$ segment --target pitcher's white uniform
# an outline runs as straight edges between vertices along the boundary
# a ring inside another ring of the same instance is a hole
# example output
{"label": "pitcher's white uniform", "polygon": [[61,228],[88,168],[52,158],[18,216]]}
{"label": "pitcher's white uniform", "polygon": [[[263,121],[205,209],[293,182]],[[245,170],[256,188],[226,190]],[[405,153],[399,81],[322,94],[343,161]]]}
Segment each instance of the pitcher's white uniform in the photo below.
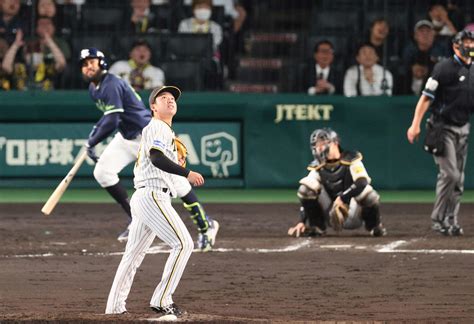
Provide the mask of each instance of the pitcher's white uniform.
{"label": "pitcher's white uniform", "polygon": [[176,176],[156,168],[150,160],[149,153],[151,149],[161,150],[167,158],[177,163],[176,148],[174,142],[175,134],[169,125],[159,119],[153,119],[143,130],[139,153],[134,172],[134,181],[136,190],[131,199],[132,220],[129,237],[123,257],[119,266],[107,301],[106,314],[119,314],[126,311],[126,300],[132,285],[134,276],[153,240],[157,236],[172,248],[164,269],[161,281],[156,288],[149,305],[163,307],[173,303],[172,296],[180,280],[188,260],[193,250],[193,241],[187,229],[179,216],[171,204],[171,197],[176,197],[176,189],[173,184]]}

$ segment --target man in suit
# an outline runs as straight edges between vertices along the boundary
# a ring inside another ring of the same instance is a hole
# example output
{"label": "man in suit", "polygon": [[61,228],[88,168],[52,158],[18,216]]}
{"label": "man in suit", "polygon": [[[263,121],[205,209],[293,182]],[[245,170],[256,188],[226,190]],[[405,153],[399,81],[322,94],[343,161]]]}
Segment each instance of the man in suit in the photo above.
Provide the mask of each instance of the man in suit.
{"label": "man in suit", "polygon": [[313,55],[315,63],[310,72],[309,79],[309,87],[307,91],[309,95],[322,95],[339,94],[341,87],[341,78],[337,71],[331,66],[334,60],[334,45],[328,40],[322,40],[315,44]]}

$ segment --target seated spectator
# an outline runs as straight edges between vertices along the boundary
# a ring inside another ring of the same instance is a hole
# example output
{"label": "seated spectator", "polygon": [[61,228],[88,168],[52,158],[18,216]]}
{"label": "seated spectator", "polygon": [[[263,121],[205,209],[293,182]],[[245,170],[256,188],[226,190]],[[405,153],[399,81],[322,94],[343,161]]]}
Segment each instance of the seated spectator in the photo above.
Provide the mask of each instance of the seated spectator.
{"label": "seated spectator", "polygon": [[435,4],[430,7],[429,13],[428,13],[435,30],[436,35],[443,36],[454,36],[457,32],[456,28],[450,19],[448,12],[445,7],[441,4]]}
{"label": "seated spectator", "polygon": [[[244,6],[238,3],[237,2],[234,6],[234,10],[230,11],[230,15],[233,19],[233,29],[234,33],[235,33],[239,32],[242,28],[247,16],[247,12]],[[227,0],[226,3],[233,2],[228,0]],[[226,8],[225,6],[224,4],[224,8]]]}
{"label": "seated spectator", "polygon": [[[62,39],[55,36],[55,27],[51,18],[45,17],[39,17],[36,26],[36,31],[37,37],[29,40],[24,47],[24,55],[28,70],[33,70],[34,79],[32,81],[32,85],[44,90],[50,90],[55,88],[56,84],[60,81],[60,77],[66,66],[67,61],[70,57],[70,49],[67,43]],[[20,45],[24,42],[21,36],[20,38],[15,40],[17,46],[11,47],[13,57],[15,57]],[[13,71],[13,60],[14,59],[10,59],[8,70]]]}
{"label": "seated spectator", "polygon": [[144,40],[138,40],[133,43],[129,56],[130,58],[128,61],[124,60],[115,62],[108,71],[128,81],[133,88],[137,91],[156,88],[165,84],[165,77],[164,73],[161,69],[150,64],[152,53],[150,45]]}
{"label": "seated spectator", "polygon": [[340,93],[342,81],[339,74],[332,65],[334,58],[334,48],[332,43],[326,39],[315,43],[313,58],[314,58],[314,63],[311,67],[309,82],[309,87],[307,91],[309,95],[322,94],[331,94]]}
{"label": "seated spectator", "polygon": [[213,37],[213,47],[216,58],[220,58],[219,47],[222,41],[223,37],[222,27],[214,21],[210,20],[212,12],[212,0],[193,0],[192,5],[193,13],[194,17],[185,19],[181,21],[178,28],[178,32],[187,33],[211,33]]}
{"label": "seated spectator", "polygon": [[131,0],[130,3],[131,7],[130,26],[130,32],[137,34],[150,33],[159,31],[157,24],[158,22],[153,12],[150,11],[150,0]]}
{"label": "seated spectator", "polygon": [[23,23],[19,16],[20,6],[20,0],[0,0],[0,36],[4,37],[8,43],[8,44],[12,44],[15,39],[15,35],[17,31],[24,28],[24,21]]}
{"label": "seated spectator", "polygon": [[[364,43],[368,43],[372,45],[375,49],[379,58],[379,62],[383,62],[384,57],[388,58],[387,59],[387,63],[393,62],[399,60],[398,52],[396,46],[395,47],[396,42],[390,41],[388,39],[390,28],[388,23],[385,19],[381,17],[373,20],[369,30],[369,34]],[[386,42],[386,50],[387,52],[384,56],[384,46]]]}
{"label": "seated spectator", "polygon": [[433,24],[427,20],[420,20],[415,24],[414,31],[414,42],[411,42],[406,45],[403,51],[402,59],[405,66],[410,66],[414,63],[416,58],[422,58],[426,61],[429,62],[430,72],[434,65],[434,64],[443,58],[450,56],[450,50],[441,42],[435,42],[435,32]]}
{"label": "seated spectator", "polygon": [[358,64],[351,67],[346,71],[344,79],[344,95],[349,97],[358,96],[368,96],[385,95],[383,94],[392,95],[393,79],[391,72],[385,69],[381,66],[377,64],[378,58],[375,48],[369,44],[364,44],[358,48],[356,59]]}
{"label": "seated spectator", "polygon": [[[0,66],[0,90],[10,90],[11,88],[11,79],[9,73],[6,72],[3,68],[3,66]],[[3,60],[8,50],[9,46],[7,42],[4,38],[0,38],[0,62],[3,62]]]}
{"label": "seated spectator", "polygon": [[[4,90],[26,90],[27,86],[27,80],[28,78],[26,66],[24,62],[23,53],[21,50],[18,56],[19,49],[23,47],[24,43],[23,38],[23,32],[21,29],[17,31],[16,36],[14,41],[9,48],[7,43],[7,51],[1,55],[0,55],[2,63],[0,70],[0,78],[2,83],[1,88]],[[6,43],[2,38],[3,42]]]}
{"label": "seated spectator", "polygon": [[448,12],[448,16],[450,20],[453,24],[456,29],[456,30],[461,31],[465,25],[465,13],[458,5],[458,0],[446,0],[446,9]]}
{"label": "seated spectator", "polygon": [[61,15],[61,10],[58,14],[58,9],[55,0],[38,0],[37,5],[37,17],[48,17],[52,19],[54,24],[56,28],[56,34],[60,35],[64,37],[70,37],[74,29],[77,22],[70,16],[64,16],[64,10]]}
{"label": "seated spectator", "polygon": [[419,96],[423,90],[427,79],[429,75],[429,67],[427,63],[420,60],[416,60],[411,66],[411,77],[410,88],[407,94]]}
{"label": "seated spectator", "polygon": [[223,38],[223,34],[222,27],[214,21],[210,20],[212,13],[212,0],[193,0],[192,5],[193,13],[194,17],[185,19],[181,21],[178,28],[178,32],[185,33],[211,33],[213,41],[213,56],[212,60],[208,62],[204,62],[204,82],[206,90],[213,90],[222,88],[223,84],[222,75],[223,77],[220,48]]}
{"label": "seated spectator", "polygon": [[54,1],[55,0],[38,0],[37,5],[37,15],[43,17],[48,17],[54,19],[56,15],[56,5]]}
{"label": "seated spectator", "polygon": [[[235,0],[213,0],[212,3],[213,6],[224,6],[224,14],[232,18],[233,26],[233,31],[238,33],[242,27],[247,15],[245,8],[241,4],[233,2]],[[185,0],[184,3],[186,5],[191,5],[193,1],[191,0]]]}
{"label": "seated spectator", "polygon": [[[242,3],[242,1],[228,0],[212,0],[211,5],[217,7],[223,7],[225,19],[221,26],[223,33],[222,41],[218,42],[215,38],[214,41],[220,47],[219,57],[219,61],[222,62],[223,75],[230,76],[235,76],[237,64],[235,57],[236,53],[246,53],[245,40],[246,39],[245,31],[249,27],[244,25],[247,17],[247,10]],[[184,0],[184,5],[192,5],[192,0]]]}

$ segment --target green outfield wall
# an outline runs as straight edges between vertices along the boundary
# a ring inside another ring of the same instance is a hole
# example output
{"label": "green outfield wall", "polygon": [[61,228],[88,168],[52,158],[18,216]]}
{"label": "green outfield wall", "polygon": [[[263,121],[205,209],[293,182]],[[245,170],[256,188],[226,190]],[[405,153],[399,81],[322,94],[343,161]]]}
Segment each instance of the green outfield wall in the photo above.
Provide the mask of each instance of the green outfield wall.
{"label": "green outfield wall", "polygon": [[[359,150],[363,153],[364,161],[375,187],[382,189],[433,189],[435,182],[436,170],[431,156],[421,150],[421,144],[409,145],[406,139],[406,131],[410,123],[417,97],[404,97],[348,98],[336,96],[308,96],[300,94],[264,95],[260,94],[196,93],[184,93],[179,102],[179,107],[174,126],[179,137],[184,137],[190,151],[189,167],[203,173],[211,186],[228,186],[248,188],[288,188],[297,186],[297,181],[307,173],[306,166],[312,159],[309,147],[309,136],[315,128],[330,127],[340,133],[343,148]],[[10,92],[0,93],[0,186],[24,186],[34,183],[39,185],[56,182],[66,174],[92,126],[101,116],[85,91],[57,91],[53,92]],[[76,184],[87,187],[96,185],[92,178],[92,163],[86,163],[79,173]],[[468,156],[466,188],[474,188],[474,174],[471,175],[471,161]],[[131,180],[132,170],[131,166],[123,172],[124,179]],[[146,103],[149,92],[144,92],[140,94]]]}

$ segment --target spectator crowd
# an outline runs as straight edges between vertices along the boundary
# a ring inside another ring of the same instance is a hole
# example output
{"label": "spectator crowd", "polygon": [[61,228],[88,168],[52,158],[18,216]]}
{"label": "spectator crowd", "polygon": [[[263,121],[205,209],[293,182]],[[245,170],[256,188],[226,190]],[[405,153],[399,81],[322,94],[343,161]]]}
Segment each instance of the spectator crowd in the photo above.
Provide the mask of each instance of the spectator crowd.
{"label": "spectator crowd", "polygon": [[[77,89],[85,87],[77,70],[78,51],[82,48],[97,47],[106,53],[111,72],[127,80],[135,90],[151,89],[167,83],[178,83],[185,91],[228,90],[227,83],[238,76],[239,58],[248,56],[250,34],[255,33],[253,21],[266,17],[253,17],[255,2],[242,0],[139,0],[109,1],[87,0],[41,0],[25,2],[18,0],[0,0],[0,90],[53,89]],[[435,63],[452,55],[451,38],[459,31],[473,26],[466,23],[470,18],[454,0],[427,2],[425,13],[415,21],[406,21],[411,36],[402,40],[388,15],[380,10],[373,15],[366,31],[342,46],[336,33],[323,32],[317,37],[304,37],[304,47],[313,48],[311,57],[299,59],[304,64],[293,64],[294,84],[290,91],[305,92],[309,95],[371,96],[400,94],[419,95]],[[319,12],[312,4],[311,12]],[[309,31],[299,30],[300,35]]]}

